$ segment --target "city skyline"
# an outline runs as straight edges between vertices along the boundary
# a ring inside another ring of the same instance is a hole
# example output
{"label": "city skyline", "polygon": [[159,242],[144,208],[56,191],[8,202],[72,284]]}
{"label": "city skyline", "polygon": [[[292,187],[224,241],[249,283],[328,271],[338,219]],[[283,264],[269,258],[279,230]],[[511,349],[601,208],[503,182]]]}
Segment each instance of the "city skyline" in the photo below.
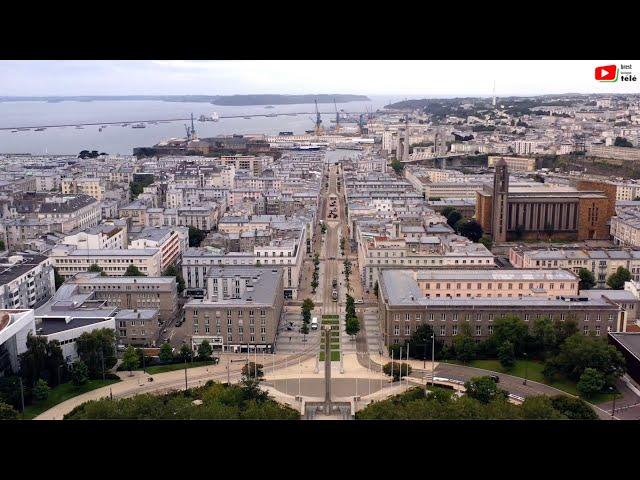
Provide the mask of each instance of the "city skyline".
{"label": "city skyline", "polygon": [[354,61],[340,60],[221,60],[188,60],[98,61],[94,60],[30,61],[0,61],[0,89],[4,96],[147,95],[184,95],[301,94],[330,93],[419,97],[493,96],[494,80],[497,96],[535,96],[549,94],[625,94],[638,92],[636,82],[599,82],[594,79],[594,68],[601,65],[618,64],[632,65],[639,63],[632,60],[507,61],[481,60],[358,60]]}

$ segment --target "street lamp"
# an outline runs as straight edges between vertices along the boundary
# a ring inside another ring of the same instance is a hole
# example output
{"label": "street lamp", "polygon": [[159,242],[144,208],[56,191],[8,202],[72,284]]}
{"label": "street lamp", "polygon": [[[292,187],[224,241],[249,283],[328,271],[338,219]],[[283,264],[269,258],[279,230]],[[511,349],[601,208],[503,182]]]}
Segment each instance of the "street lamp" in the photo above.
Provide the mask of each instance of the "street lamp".
{"label": "street lamp", "polygon": [[434,385],[434,371],[435,351],[435,333],[432,333],[431,337],[432,341],[432,362],[431,366],[432,380],[432,388]]}
{"label": "street lamp", "polygon": [[616,399],[615,390],[613,386],[610,386],[609,389],[611,391],[613,398],[613,402],[611,416],[612,421],[615,417],[614,418],[615,408],[615,401]]}
{"label": "street lamp", "polygon": [[525,374],[524,378],[523,385],[527,385],[527,368],[528,364],[527,359],[527,354],[525,353],[523,353],[523,355],[525,362]]}

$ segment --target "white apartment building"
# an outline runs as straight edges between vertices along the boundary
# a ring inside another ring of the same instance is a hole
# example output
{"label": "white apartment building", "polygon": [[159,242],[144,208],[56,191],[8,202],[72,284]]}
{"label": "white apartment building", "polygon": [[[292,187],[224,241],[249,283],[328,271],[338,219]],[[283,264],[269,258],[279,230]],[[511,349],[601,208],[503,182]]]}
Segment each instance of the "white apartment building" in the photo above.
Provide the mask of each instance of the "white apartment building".
{"label": "white apartment building", "polygon": [[158,248],[113,250],[105,249],[78,249],[74,246],[60,245],[53,248],[50,254],[53,264],[58,270],[60,275],[66,279],[71,277],[80,272],[86,272],[94,264],[99,265],[108,276],[123,276],[130,265],[135,265],[143,273],[148,276],[161,276],[162,268],[162,251]]}
{"label": "white apartment building", "polygon": [[632,247],[640,246],[640,210],[634,209],[625,209],[624,211],[619,211],[617,215],[611,218],[610,232],[614,242],[617,245],[634,246]]}
{"label": "white apartment building", "polygon": [[536,142],[530,141],[515,141],[512,145],[513,150],[515,154],[522,155],[529,155],[535,153],[536,147]]}
{"label": "white apartment building", "polygon": [[161,251],[161,268],[163,272],[169,266],[175,263],[182,255],[188,246],[188,228],[184,227],[167,228],[163,227],[150,227],[142,230],[130,243],[130,248],[135,249],[143,249],[156,248]]}
{"label": "white apartment building", "polygon": [[508,167],[510,172],[534,172],[536,169],[536,162],[535,158],[529,157],[498,156],[488,156],[488,166],[492,167],[501,159],[505,161]]}
{"label": "white apartment building", "polygon": [[127,245],[127,241],[126,230],[121,227],[112,225],[103,225],[95,227],[70,235],[65,236],[60,244],[68,245],[72,245],[80,249],[124,249]]}

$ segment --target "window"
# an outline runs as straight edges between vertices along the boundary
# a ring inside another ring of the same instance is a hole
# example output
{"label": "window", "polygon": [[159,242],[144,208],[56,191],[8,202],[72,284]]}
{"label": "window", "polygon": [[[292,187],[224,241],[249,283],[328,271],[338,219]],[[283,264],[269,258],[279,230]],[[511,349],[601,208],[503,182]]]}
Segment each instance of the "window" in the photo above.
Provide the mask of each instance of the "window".
{"label": "window", "polygon": [[411,314],[407,313],[405,315],[405,321],[409,321],[410,319],[410,315]]}
{"label": "window", "polygon": [[588,335],[589,331],[589,327],[588,326],[584,326],[583,329],[583,333],[584,335]]}
{"label": "window", "polygon": [[442,312],[444,313],[441,313],[441,321],[446,321],[446,313]]}
{"label": "window", "polygon": [[406,326],[405,324],[405,335],[410,335],[411,333],[411,327],[408,323]]}
{"label": "window", "polygon": [[488,328],[488,333],[490,336],[493,332],[493,325],[489,325]]}
{"label": "window", "polygon": [[608,321],[611,322],[613,321],[613,314],[611,313],[609,313],[608,317]]}
{"label": "window", "polygon": [[429,313],[429,321],[433,321],[434,320],[434,316],[433,313]]}
{"label": "window", "polygon": [[481,313],[476,313],[476,321],[481,321],[482,317]]}
{"label": "window", "polygon": [[598,324],[595,329],[596,333],[596,336],[600,336],[600,328],[601,328]]}
{"label": "window", "polygon": [[584,317],[584,321],[589,321],[589,315],[587,312]]}
{"label": "window", "polygon": [[452,335],[454,335],[454,336],[458,334],[458,325],[453,325],[452,328]]}
{"label": "window", "polygon": [[494,317],[494,314],[488,314],[488,319],[489,321],[493,321]]}
{"label": "window", "polygon": [[453,321],[456,322],[458,321],[458,313],[453,313]]}
{"label": "window", "polygon": [[394,319],[395,321],[399,321],[400,319],[400,314],[396,313],[395,315],[394,313]]}
{"label": "window", "polygon": [[394,336],[399,336],[400,332],[400,328],[399,325],[395,325],[394,328]]}
{"label": "window", "polygon": [[482,326],[480,325],[476,325],[476,336],[481,336],[482,334]]}
{"label": "window", "polygon": [[416,321],[420,321],[421,319],[421,313],[416,313],[415,316]]}
{"label": "window", "polygon": [[441,325],[440,328],[440,336],[445,336],[446,334],[446,327],[445,325]]}
{"label": "window", "polygon": [[527,322],[529,321],[529,315],[528,313],[524,315],[524,321]]}

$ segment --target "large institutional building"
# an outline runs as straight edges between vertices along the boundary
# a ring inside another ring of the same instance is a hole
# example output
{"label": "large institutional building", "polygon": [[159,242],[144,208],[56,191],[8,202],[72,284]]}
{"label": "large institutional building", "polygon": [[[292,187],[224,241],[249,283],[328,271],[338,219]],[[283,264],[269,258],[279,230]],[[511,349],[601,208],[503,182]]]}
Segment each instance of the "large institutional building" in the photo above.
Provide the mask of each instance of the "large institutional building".
{"label": "large institutional building", "polygon": [[476,217],[484,231],[492,235],[495,242],[502,242],[524,238],[551,238],[567,240],[609,239],[608,220],[615,215],[616,186],[602,182],[580,181],[576,187],[530,183],[510,185],[507,163],[502,159],[495,164],[495,170],[493,187],[486,186],[476,193]]}

